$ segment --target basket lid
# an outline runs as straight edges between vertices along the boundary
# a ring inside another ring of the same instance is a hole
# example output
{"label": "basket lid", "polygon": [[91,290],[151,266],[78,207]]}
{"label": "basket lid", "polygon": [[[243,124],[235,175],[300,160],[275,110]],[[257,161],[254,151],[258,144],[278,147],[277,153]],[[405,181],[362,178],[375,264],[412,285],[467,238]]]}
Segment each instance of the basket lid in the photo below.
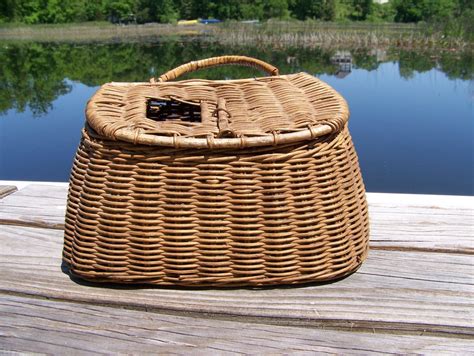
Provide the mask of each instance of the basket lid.
{"label": "basket lid", "polygon": [[[98,134],[114,140],[121,140],[134,143],[181,148],[238,148],[285,144],[312,139],[342,130],[348,119],[349,113],[345,100],[329,85],[306,73],[280,75],[275,67],[256,59],[240,56],[224,56],[188,63],[174,69],[147,83],[110,83],[103,85],[88,103],[86,111],[87,122]],[[167,82],[184,73],[207,67],[224,64],[238,64],[252,66],[266,71],[272,76],[237,80],[190,80]]]}

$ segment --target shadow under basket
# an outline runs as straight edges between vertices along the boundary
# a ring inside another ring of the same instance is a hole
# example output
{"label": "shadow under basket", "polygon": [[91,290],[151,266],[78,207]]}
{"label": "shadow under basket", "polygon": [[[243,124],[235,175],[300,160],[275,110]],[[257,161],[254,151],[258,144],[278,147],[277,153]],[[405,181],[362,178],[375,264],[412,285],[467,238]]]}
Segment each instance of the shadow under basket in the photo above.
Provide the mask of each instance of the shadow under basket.
{"label": "shadow under basket", "polygon": [[[318,282],[338,279],[355,271],[367,256],[369,232],[368,213],[364,187],[356,155],[347,126],[349,114],[345,100],[327,84],[305,73],[279,75],[275,67],[253,58],[238,56],[224,56],[188,63],[146,83],[107,83],[89,101],[86,112],[87,121],[71,172],[66,218],[63,259],[72,274],[87,280],[101,282],[191,286],[256,286]],[[222,64],[241,64],[255,67],[270,73],[268,77],[221,81],[201,80],[169,81],[187,72]]]}

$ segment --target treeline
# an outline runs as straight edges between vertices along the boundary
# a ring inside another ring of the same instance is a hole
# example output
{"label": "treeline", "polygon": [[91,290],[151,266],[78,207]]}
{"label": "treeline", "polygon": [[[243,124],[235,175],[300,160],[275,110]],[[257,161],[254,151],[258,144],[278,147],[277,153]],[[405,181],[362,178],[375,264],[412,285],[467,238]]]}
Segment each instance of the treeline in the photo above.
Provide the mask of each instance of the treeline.
{"label": "treeline", "polygon": [[312,19],[326,21],[394,21],[399,22],[444,21],[448,19],[464,19],[473,20],[474,0],[392,0],[384,4],[379,4],[371,0],[93,0],[1,0],[0,5],[0,22],[13,22],[30,24],[47,23],[61,23],[95,21],[109,21],[115,23],[145,23],[152,22],[169,23],[180,19],[215,18],[223,20],[248,20],[253,19],[264,20],[272,18],[285,19],[295,18],[301,20]]}

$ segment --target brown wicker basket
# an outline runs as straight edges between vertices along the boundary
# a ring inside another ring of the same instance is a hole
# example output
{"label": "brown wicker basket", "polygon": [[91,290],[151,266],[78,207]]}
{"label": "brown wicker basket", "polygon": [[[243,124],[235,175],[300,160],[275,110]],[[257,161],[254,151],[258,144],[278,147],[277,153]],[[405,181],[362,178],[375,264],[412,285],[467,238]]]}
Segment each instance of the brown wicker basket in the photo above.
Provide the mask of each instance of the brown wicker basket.
{"label": "brown wicker basket", "polygon": [[[369,226],[366,200],[357,157],[347,128],[348,108],[343,98],[328,85],[306,73],[279,76],[277,68],[256,59],[239,56],[223,56],[185,64],[148,83],[111,83],[103,85],[89,102],[86,110],[87,122],[73,165],[68,199],[63,257],[71,273],[87,280],[126,283],[193,286],[218,286],[288,284],[331,280],[355,271],[367,255]],[[253,66],[269,73],[270,77],[223,81],[193,80],[167,82],[186,72],[221,64],[239,64]]]}

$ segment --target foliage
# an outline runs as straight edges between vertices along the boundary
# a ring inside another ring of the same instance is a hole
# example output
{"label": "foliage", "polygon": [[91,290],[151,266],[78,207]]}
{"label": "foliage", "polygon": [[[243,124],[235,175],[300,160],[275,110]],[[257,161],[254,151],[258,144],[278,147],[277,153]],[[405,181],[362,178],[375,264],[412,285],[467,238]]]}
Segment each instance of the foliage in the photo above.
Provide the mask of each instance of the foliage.
{"label": "foliage", "polygon": [[387,3],[381,4],[377,3],[373,3],[372,8],[372,13],[368,14],[367,19],[368,21],[375,22],[393,22],[396,14],[395,10],[391,3]]}
{"label": "foliage", "polygon": [[[172,0],[141,0],[135,3],[134,7],[133,16],[128,19],[130,21],[134,21],[138,23],[157,22],[167,23],[174,22],[178,19],[179,16],[177,11]],[[119,22],[124,20],[122,17]]]}
{"label": "foliage", "polygon": [[371,0],[352,0],[349,4],[352,9],[352,13],[350,15],[350,19],[355,20],[366,20],[373,12],[373,1]]}
{"label": "foliage", "polygon": [[295,0],[290,8],[290,9],[297,19],[304,20],[309,18],[314,19],[320,19],[326,21],[331,21],[335,19],[336,15],[336,0],[323,0],[319,1],[307,0]]}
{"label": "foliage", "polygon": [[446,36],[453,37],[464,38],[469,41],[474,41],[474,1],[470,0],[458,0],[454,10],[448,13],[443,13],[431,19],[430,25],[433,31],[442,31]]}
{"label": "foliage", "polygon": [[151,22],[172,23],[180,19],[215,18],[223,20],[245,20],[252,19],[265,20],[274,18],[279,19],[288,19],[292,17],[301,20],[336,21],[341,22],[358,21],[381,22],[424,22],[428,24],[428,29],[433,32],[441,32],[450,37],[463,37],[468,40],[474,40],[474,0],[391,0],[383,5],[370,0],[97,0],[93,1],[83,0],[3,0],[0,4],[0,23],[24,23],[28,24],[49,23],[62,23],[109,20],[114,23],[147,23]]}
{"label": "foliage", "polygon": [[428,21],[439,18],[448,17],[453,13],[456,8],[458,1],[454,0],[393,0],[393,6],[396,12],[395,19],[398,22],[409,22]]}
{"label": "foliage", "polygon": [[386,4],[378,4],[371,0],[97,0],[93,1],[83,0],[3,0],[0,4],[0,22],[21,22],[29,24],[40,23],[62,23],[108,19],[113,22],[170,22],[180,19],[209,18],[213,17],[221,19],[261,19],[278,18],[283,19],[292,16],[300,20],[309,19],[316,19],[326,21],[342,20],[369,21],[389,21],[394,19],[399,22],[409,22],[428,21],[460,15],[459,10],[472,8],[473,0],[392,0]]}

